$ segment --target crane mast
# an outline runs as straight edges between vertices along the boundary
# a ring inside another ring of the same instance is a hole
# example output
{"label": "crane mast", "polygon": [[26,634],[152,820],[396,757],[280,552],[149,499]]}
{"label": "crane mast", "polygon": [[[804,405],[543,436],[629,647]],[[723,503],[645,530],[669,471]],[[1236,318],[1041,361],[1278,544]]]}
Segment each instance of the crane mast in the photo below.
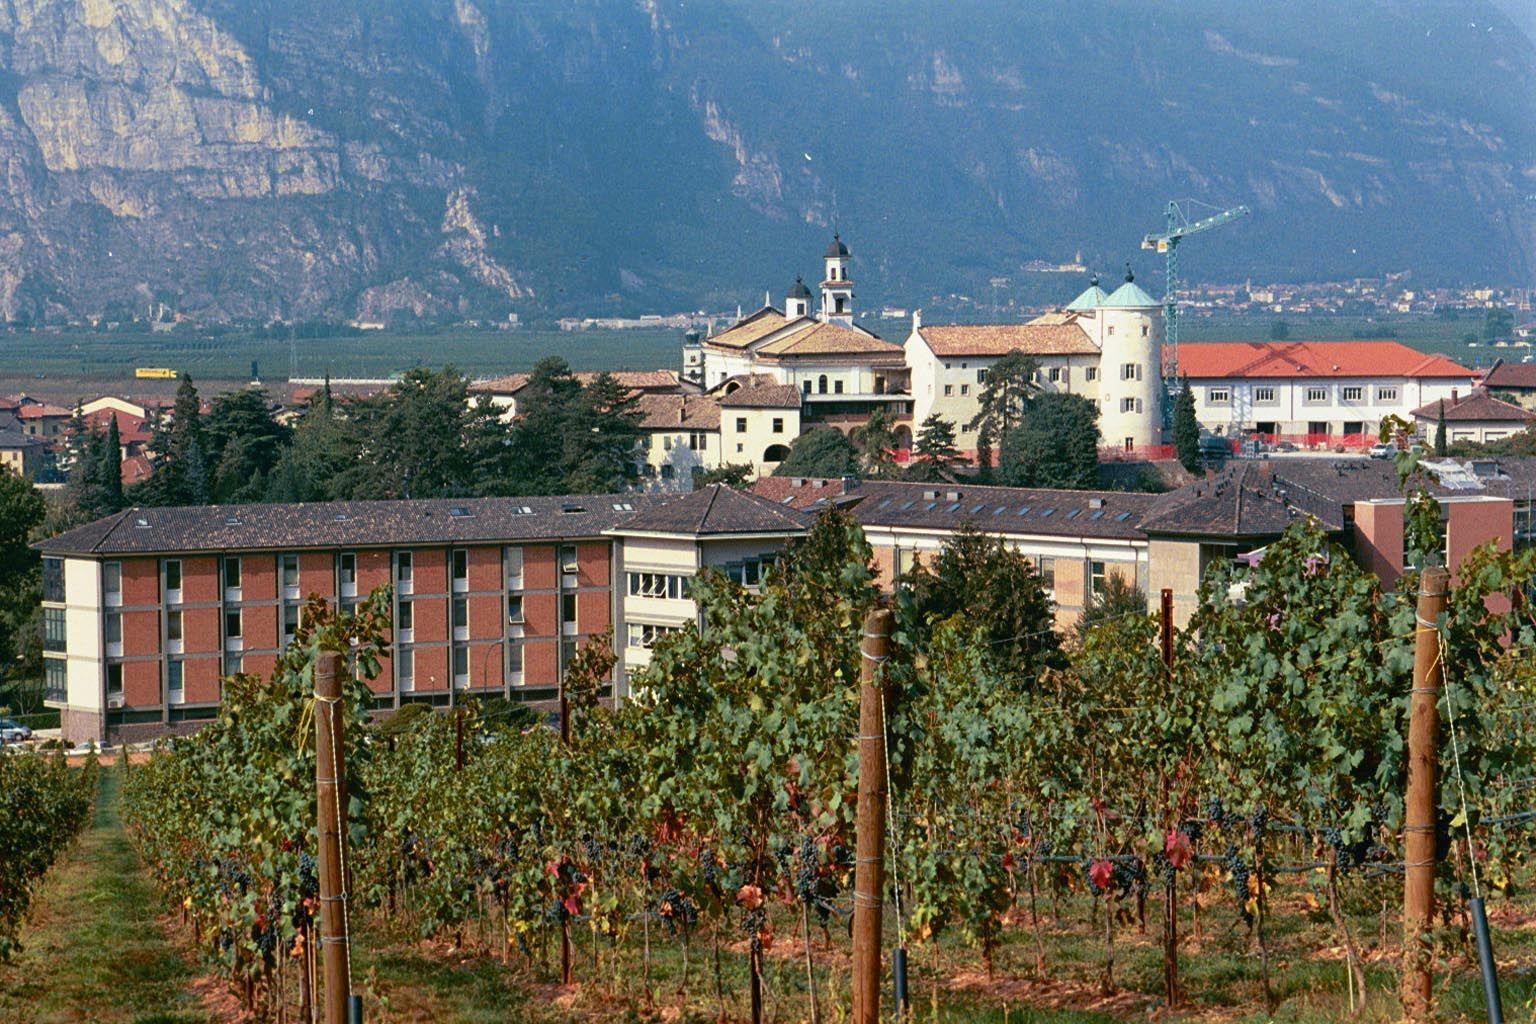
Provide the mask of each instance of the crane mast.
{"label": "crane mast", "polygon": [[[1177,297],[1179,244],[1183,238],[1227,224],[1251,213],[1249,206],[1241,205],[1199,218],[1191,218],[1191,208],[1196,204],[1188,200],[1182,202],[1175,200],[1167,204],[1165,229],[1162,233],[1148,234],[1143,238],[1142,248],[1159,252],[1165,255],[1165,290],[1164,305],[1165,319],[1163,373],[1167,392],[1171,397],[1178,388],[1179,366],[1178,362],[1179,328]],[[1165,410],[1171,409],[1171,403],[1164,403]]]}

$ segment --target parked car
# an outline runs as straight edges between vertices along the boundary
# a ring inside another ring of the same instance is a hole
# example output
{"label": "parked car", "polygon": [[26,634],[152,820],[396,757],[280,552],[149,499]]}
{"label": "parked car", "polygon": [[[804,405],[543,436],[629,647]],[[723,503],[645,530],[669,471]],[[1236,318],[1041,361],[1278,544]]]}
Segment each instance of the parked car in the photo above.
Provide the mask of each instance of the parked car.
{"label": "parked car", "polygon": [[9,718],[0,718],[0,743],[12,743],[31,739],[33,734],[29,727]]}
{"label": "parked car", "polygon": [[1399,453],[1399,449],[1395,443],[1383,442],[1372,446],[1368,452],[1369,458],[1378,460],[1383,459],[1392,459]]}

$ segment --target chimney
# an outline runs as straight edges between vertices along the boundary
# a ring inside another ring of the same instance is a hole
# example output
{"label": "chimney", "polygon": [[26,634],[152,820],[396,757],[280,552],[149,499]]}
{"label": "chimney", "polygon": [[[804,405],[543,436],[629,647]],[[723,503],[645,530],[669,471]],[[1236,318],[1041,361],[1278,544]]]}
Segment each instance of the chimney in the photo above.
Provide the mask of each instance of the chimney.
{"label": "chimney", "polygon": [[1457,403],[1459,395],[1458,389],[1454,388],[1451,391],[1451,401],[1453,405]]}
{"label": "chimney", "polygon": [[912,316],[912,330],[915,332],[919,330],[922,326],[921,315],[921,310],[914,308]]}
{"label": "chimney", "polygon": [[857,488],[859,482],[857,477],[850,475],[845,475],[841,477],[840,485],[841,483],[840,493],[845,494],[849,493]]}

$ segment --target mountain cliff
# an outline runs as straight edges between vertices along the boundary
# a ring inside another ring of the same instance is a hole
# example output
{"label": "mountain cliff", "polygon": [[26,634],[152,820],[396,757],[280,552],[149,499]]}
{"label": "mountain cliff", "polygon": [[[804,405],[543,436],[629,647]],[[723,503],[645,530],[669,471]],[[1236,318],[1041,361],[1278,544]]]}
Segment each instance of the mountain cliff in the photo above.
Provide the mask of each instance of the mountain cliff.
{"label": "mountain cliff", "polygon": [[863,302],[912,304],[950,293],[990,296],[987,282],[1037,258],[1116,264],[1135,253],[1169,197],[1251,205],[1255,217],[1203,239],[1187,266],[1194,277],[1322,278],[1410,269],[1420,282],[1536,283],[1536,52],[1530,38],[1485,0],[1070,2],[855,0],[809,8],[789,0],[576,0],[544,5],[515,0],[0,0],[0,318],[28,320],[141,312],[154,304],[204,319],[493,316],[745,303],[807,271],[834,223],[852,241]]}

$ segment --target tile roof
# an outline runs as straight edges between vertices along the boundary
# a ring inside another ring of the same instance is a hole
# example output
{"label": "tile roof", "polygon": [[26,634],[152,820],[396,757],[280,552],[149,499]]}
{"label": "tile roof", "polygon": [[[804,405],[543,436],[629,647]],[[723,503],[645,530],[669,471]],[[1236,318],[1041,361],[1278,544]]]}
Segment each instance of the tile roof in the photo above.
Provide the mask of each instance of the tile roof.
{"label": "tile roof", "polygon": [[663,502],[628,517],[609,531],[618,534],[659,533],[699,536],[758,534],[793,534],[803,532],[808,523],[804,515],[785,509],[766,499],[719,484],[715,484]]}
{"label": "tile roof", "polygon": [[816,478],[764,476],[753,482],[751,486],[752,493],[781,505],[803,511],[833,502],[847,493],[848,485],[842,478]]}
{"label": "tile roof", "polygon": [[89,429],[106,432],[110,420],[115,419],[118,425],[120,440],[125,444],[146,443],[153,437],[145,419],[124,411],[108,407],[84,415],[82,419]]}
{"label": "tile roof", "polygon": [[147,554],[163,552],[401,546],[593,537],[664,500],[660,496],[627,493],[603,495],[336,502],[132,508],[35,544],[45,554]]}
{"label": "tile roof", "polygon": [[1076,322],[1055,324],[923,325],[917,332],[936,356],[1003,356],[1015,351],[1028,355],[1098,355],[1100,350]]}
{"label": "tile roof", "polygon": [[73,415],[71,410],[57,405],[45,403],[22,404],[15,412],[16,417],[23,420],[49,418],[68,418]]}
{"label": "tile roof", "polygon": [[1536,420],[1536,414],[1517,405],[1497,399],[1480,389],[1454,400],[1432,402],[1412,411],[1415,418],[1437,421],[1443,404],[1446,422],[1528,422]]}
{"label": "tile roof", "polygon": [[[705,344],[728,348],[745,348],[779,330],[791,322],[786,316],[770,306],[766,306],[740,320],[724,331],[704,339]],[[813,322],[811,318],[798,318]]]}
{"label": "tile roof", "polygon": [[1141,526],[1146,534],[1203,535],[1240,538],[1268,537],[1281,533],[1304,513],[1316,516],[1325,529],[1336,530],[1342,528],[1341,502],[1294,503],[1282,482],[1277,483],[1270,463],[1239,461],[1230,464],[1215,476],[1158,497],[1154,507]]}
{"label": "tile roof", "polygon": [[1536,389],[1536,363],[1506,363],[1500,360],[1489,371],[1482,382],[1485,387],[1496,388]]}
{"label": "tile roof", "polygon": [[851,328],[838,323],[812,321],[810,325],[768,342],[758,350],[761,354],[781,357],[878,354],[899,358],[903,355],[902,347],[863,330]]}
{"label": "tile roof", "polygon": [[49,442],[41,438],[26,434],[18,430],[10,429],[0,429],[0,449],[13,450],[47,447]]}
{"label": "tile roof", "polygon": [[981,485],[864,481],[847,492],[847,499],[857,499],[851,510],[856,520],[865,526],[949,530],[968,524],[988,533],[1131,539],[1139,539],[1141,518],[1150,510],[1157,495],[1123,492],[1002,487]]}
{"label": "tile roof", "polygon": [[[641,392],[662,392],[681,387],[680,376],[677,371],[662,369],[635,371],[608,371],[619,384],[632,391]],[[531,375],[527,373],[514,373],[501,377],[475,381],[469,387],[469,391],[502,394],[514,394],[526,386]],[[584,385],[589,385],[600,375],[602,371],[577,371],[571,375]]]}
{"label": "tile roof", "polygon": [[641,417],[638,424],[642,430],[718,430],[721,420],[720,403],[714,396],[700,395],[643,393],[633,406]]}
{"label": "tile roof", "polygon": [[1360,341],[1214,342],[1182,343],[1179,347],[1179,371],[1190,378],[1385,377],[1429,378],[1474,378],[1474,372],[1441,355],[1424,353],[1392,340]]}
{"label": "tile roof", "polygon": [[801,405],[801,392],[794,385],[773,383],[754,383],[717,396],[721,408],[766,408],[799,409]]}
{"label": "tile roof", "polygon": [[143,455],[133,455],[122,460],[120,472],[122,483],[126,486],[141,482],[153,474],[153,465],[149,458]]}

